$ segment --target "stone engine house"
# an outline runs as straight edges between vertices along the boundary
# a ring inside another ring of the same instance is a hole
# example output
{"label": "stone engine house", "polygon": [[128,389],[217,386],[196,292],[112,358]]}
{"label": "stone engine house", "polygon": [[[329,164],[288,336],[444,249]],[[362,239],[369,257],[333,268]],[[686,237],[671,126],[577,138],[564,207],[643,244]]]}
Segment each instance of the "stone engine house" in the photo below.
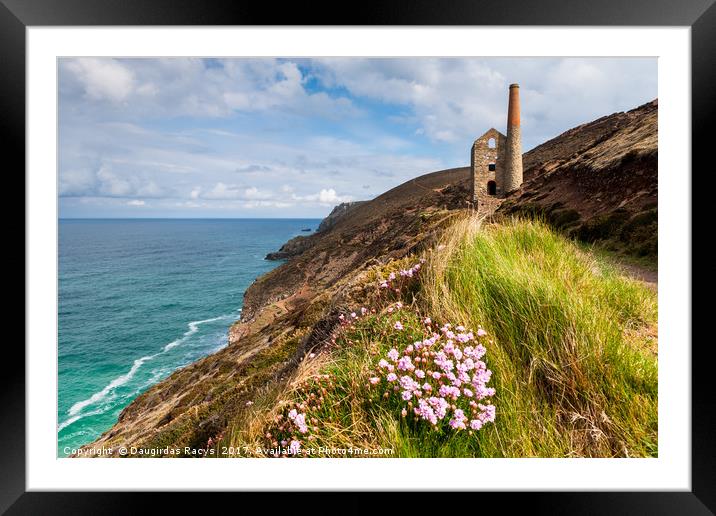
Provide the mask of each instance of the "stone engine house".
{"label": "stone engine house", "polygon": [[474,142],[471,152],[471,184],[472,202],[476,203],[482,197],[486,195],[492,196],[501,195],[503,182],[501,175],[505,160],[506,136],[493,128],[486,132]]}
{"label": "stone engine house", "polygon": [[493,204],[489,198],[502,198],[522,185],[523,178],[520,118],[519,85],[511,84],[509,91],[507,126],[507,137],[492,127],[473,143],[471,151],[471,201],[475,207]]}

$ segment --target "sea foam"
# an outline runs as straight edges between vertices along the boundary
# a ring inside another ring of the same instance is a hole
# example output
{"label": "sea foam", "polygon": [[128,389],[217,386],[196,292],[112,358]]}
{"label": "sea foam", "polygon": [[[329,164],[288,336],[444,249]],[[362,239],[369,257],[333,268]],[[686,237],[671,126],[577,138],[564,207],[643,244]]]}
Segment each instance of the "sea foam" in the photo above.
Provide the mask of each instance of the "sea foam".
{"label": "sea foam", "polygon": [[103,410],[97,410],[81,414],[80,412],[86,407],[97,403],[105,399],[107,395],[115,389],[127,383],[136,373],[143,364],[168,351],[183,343],[193,335],[198,332],[199,328],[202,324],[213,322],[230,318],[236,318],[241,311],[240,309],[234,313],[221,315],[213,318],[189,322],[187,325],[189,329],[181,337],[165,345],[161,351],[152,355],[147,355],[135,360],[132,366],[128,372],[115,378],[102,389],[86,399],[75,403],[68,411],[69,418],[58,426],[58,432],[78,420],[87,416],[101,414]]}

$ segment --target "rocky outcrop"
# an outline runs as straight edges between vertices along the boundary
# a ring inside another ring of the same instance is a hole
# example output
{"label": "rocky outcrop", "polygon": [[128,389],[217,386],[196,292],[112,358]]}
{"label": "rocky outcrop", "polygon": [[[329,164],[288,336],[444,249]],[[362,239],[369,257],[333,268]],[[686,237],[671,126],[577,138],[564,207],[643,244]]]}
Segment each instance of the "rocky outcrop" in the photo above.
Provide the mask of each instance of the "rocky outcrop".
{"label": "rocky outcrop", "polygon": [[345,202],[335,206],[328,216],[324,218],[318,227],[316,232],[325,232],[329,230],[343,217],[359,206],[368,201],[355,201],[351,202]]}
{"label": "rocky outcrop", "polygon": [[314,234],[306,236],[301,235],[293,238],[288,241],[277,251],[268,253],[265,258],[268,260],[285,260],[301,254],[311,248],[317,240],[316,235],[327,232],[336,225],[338,221],[359,206],[369,201],[355,201],[353,202],[345,202],[335,206],[328,216],[322,220]]}
{"label": "rocky outcrop", "polygon": [[308,236],[296,236],[285,243],[278,251],[269,253],[265,257],[266,260],[280,260],[287,259],[300,254],[304,252],[311,247],[312,239]]}

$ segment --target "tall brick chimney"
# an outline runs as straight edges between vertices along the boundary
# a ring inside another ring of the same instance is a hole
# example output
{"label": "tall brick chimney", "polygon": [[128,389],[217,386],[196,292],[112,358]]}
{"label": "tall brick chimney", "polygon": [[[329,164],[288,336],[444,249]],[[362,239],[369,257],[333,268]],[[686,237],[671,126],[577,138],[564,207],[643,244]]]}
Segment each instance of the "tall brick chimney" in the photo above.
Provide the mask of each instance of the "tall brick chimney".
{"label": "tall brick chimney", "polygon": [[523,170],[521,144],[520,113],[519,84],[511,84],[509,88],[509,95],[506,144],[505,165],[503,173],[503,177],[502,194],[505,195],[519,188],[523,181]]}

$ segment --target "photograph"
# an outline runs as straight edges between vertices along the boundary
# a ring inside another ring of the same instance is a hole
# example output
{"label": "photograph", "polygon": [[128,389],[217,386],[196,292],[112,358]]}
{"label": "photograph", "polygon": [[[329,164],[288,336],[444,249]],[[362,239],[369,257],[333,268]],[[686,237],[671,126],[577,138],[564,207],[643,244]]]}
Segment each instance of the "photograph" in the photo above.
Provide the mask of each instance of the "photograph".
{"label": "photograph", "polygon": [[335,57],[115,57],[90,54],[57,56],[57,314],[56,459],[69,462],[85,458],[308,459],[585,458],[659,459],[659,307],[658,264],[659,58],[655,56]]}

